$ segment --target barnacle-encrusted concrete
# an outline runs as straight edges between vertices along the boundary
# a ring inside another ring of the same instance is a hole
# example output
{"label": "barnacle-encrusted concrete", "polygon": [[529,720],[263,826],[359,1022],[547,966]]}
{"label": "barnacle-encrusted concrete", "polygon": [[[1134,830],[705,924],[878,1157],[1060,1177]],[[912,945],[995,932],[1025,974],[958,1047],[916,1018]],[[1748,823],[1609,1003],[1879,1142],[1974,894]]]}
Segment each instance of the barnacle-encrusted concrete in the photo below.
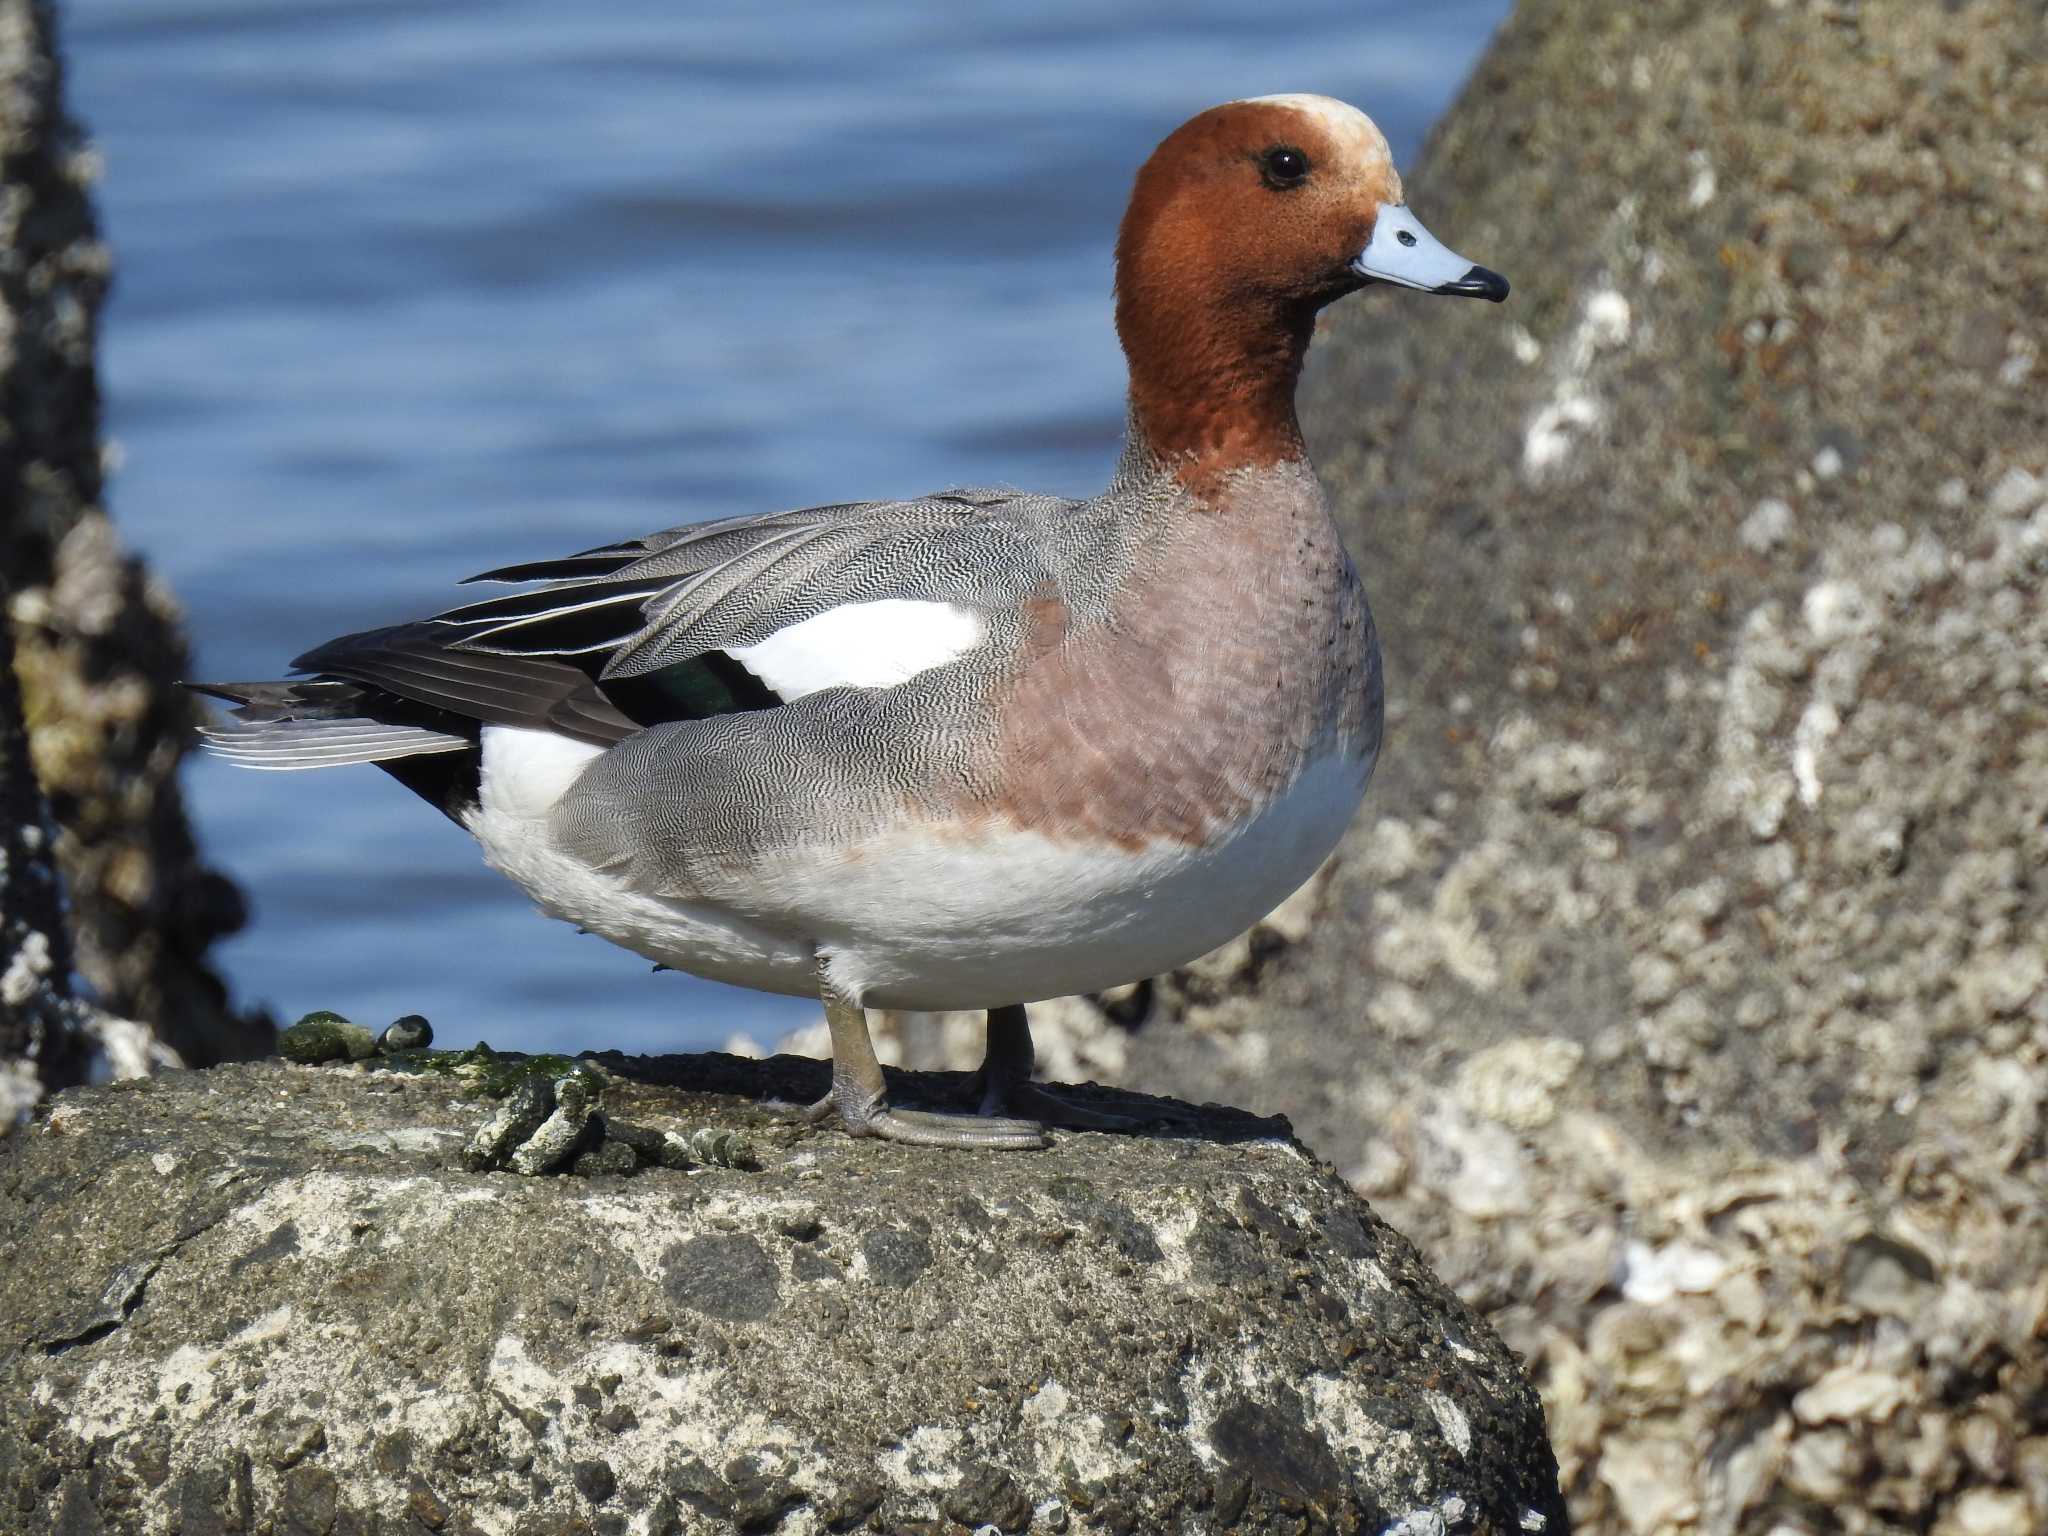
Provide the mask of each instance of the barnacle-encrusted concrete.
{"label": "barnacle-encrusted concrete", "polygon": [[[145,1071],[167,1058],[201,1063],[261,1051],[269,1040],[268,1020],[234,1013],[206,959],[207,947],[243,922],[240,893],[199,859],[174,775],[190,738],[193,705],[173,686],[185,663],[182,617],[173,598],[121,544],[105,511],[95,344],[112,265],[89,200],[98,159],[66,111],[51,0],[0,0],[0,606],[10,636],[0,652],[18,679],[0,701],[11,716],[17,696],[26,749],[0,755],[10,826],[0,838],[11,861],[62,873],[69,932],[30,939],[15,901],[0,920],[0,1019],[27,1005],[41,1016],[33,1029],[0,1028],[0,1051],[23,1059],[0,1063],[0,1133],[33,1070],[45,1085],[75,1080],[88,1044],[115,1073]],[[64,968],[73,963],[104,1012],[71,1007]],[[67,1021],[82,1038],[68,1051],[44,1042]],[[0,882],[16,898],[21,870]]]}
{"label": "barnacle-encrusted concrete", "polygon": [[1181,1106],[1173,1135],[1062,1134],[1046,1153],[938,1153],[852,1140],[761,1107],[817,1095],[821,1063],[607,1059],[606,1113],[645,1127],[743,1129],[762,1166],[538,1179],[465,1171],[460,1152],[492,1106],[440,1072],[268,1063],[70,1092],[43,1108],[0,1170],[0,1529],[127,1532],[516,1533],[947,1531],[1562,1533],[1565,1521],[1536,1397],[1497,1338],[1426,1272],[1413,1250],[1272,1121]]}

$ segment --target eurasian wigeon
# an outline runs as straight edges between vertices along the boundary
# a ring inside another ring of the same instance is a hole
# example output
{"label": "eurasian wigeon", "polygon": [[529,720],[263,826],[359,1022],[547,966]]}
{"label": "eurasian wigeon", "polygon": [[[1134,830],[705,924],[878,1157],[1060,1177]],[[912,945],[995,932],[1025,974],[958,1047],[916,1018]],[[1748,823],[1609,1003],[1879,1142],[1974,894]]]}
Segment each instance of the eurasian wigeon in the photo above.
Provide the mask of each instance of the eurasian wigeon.
{"label": "eurasian wigeon", "polygon": [[[668,967],[775,992],[821,997],[831,1026],[833,1088],[810,1112],[859,1134],[946,1148],[1042,1146],[1045,1125],[1103,1123],[1034,1086],[1024,1002],[1127,983],[1193,960],[1257,921],[1318,868],[1360,804],[1382,737],[1382,665],[1367,602],[1308,460],[1293,401],[1317,311],[1373,282],[1501,301],[1508,283],[1441,246],[1409,211],[1384,136],[1362,112],[1327,97],[1282,94],[1215,106],[1173,131],[1140,169],[1116,245],[1116,325],[1129,365],[1127,437],[1111,484],[1091,500],[975,488],[700,523],[472,579],[534,585],[426,620],[339,637],[297,658],[301,681],[203,686],[240,706],[211,742],[230,761],[275,770],[373,761],[455,819],[542,908]],[[892,1108],[863,1008],[987,1009],[989,1037],[977,1116]]]}

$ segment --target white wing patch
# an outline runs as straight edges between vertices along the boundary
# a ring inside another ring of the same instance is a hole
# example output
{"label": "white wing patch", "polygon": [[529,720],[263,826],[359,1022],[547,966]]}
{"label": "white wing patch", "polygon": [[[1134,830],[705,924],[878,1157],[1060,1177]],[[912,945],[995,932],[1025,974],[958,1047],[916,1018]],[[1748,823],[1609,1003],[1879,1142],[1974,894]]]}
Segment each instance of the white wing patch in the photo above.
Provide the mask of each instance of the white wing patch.
{"label": "white wing patch", "polygon": [[786,702],[835,686],[877,688],[893,686],[959,658],[984,640],[987,628],[976,612],[951,603],[901,599],[885,599],[838,606],[778,631],[754,645],[727,649],[730,654]]}

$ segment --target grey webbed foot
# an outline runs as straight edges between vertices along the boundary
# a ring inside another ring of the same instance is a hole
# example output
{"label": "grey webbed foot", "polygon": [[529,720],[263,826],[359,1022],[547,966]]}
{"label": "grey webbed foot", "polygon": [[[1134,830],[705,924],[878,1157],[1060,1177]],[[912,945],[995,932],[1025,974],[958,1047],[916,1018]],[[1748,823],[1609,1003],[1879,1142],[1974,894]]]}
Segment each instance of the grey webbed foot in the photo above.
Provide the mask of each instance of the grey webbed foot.
{"label": "grey webbed foot", "polygon": [[835,1119],[850,1135],[874,1137],[913,1146],[961,1149],[1041,1149],[1049,1144],[1043,1126],[1032,1121],[901,1110],[890,1107],[881,1067],[874,1054],[864,1011],[833,986],[820,962],[820,990],[832,1039],[834,1071],[832,1091],[802,1112],[812,1124]]}

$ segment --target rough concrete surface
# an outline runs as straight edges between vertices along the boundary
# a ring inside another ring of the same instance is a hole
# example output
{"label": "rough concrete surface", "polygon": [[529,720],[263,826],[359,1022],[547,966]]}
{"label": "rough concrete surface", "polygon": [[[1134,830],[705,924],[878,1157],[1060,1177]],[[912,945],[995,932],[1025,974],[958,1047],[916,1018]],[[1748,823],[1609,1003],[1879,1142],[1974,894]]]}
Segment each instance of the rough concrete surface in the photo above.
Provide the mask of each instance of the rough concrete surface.
{"label": "rough concrete surface", "polygon": [[[1430,228],[1516,285],[1503,309],[1373,293],[1333,310],[1307,380],[1308,430],[1373,599],[1387,654],[1390,737],[1363,814],[1301,913],[1105,1012],[1082,1000],[1038,1009],[1050,1069],[1284,1113],[1530,1358],[1547,1404],[1579,1529],[1607,1533],[1920,1533],[2031,1536],[2048,1520],[2048,362],[2048,7],[2015,1],[1525,0],[1406,182]],[[898,1035],[903,1058],[928,1066],[973,1060],[973,1021],[916,1021]]]}
{"label": "rough concrete surface", "polygon": [[[538,1178],[466,1171],[462,1151],[497,1106],[445,1071],[268,1063],[68,1092],[42,1108],[1,1164],[0,1384],[0,1529],[73,1533],[604,1533],[880,1531],[1558,1533],[1567,1528],[1535,1394],[1495,1335],[1430,1275],[1413,1250],[1272,1120],[1113,1096],[1117,1109],[1170,1117],[1151,1135],[1062,1134],[1046,1153],[940,1153],[853,1140],[762,1107],[822,1090],[821,1063],[719,1057],[605,1062],[605,1115],[701,1141],[705,1126],[743,1131],[756,1167],[645,1168],[629,1176]],[[964,1096],[965,1082],[911,1084]]]}

